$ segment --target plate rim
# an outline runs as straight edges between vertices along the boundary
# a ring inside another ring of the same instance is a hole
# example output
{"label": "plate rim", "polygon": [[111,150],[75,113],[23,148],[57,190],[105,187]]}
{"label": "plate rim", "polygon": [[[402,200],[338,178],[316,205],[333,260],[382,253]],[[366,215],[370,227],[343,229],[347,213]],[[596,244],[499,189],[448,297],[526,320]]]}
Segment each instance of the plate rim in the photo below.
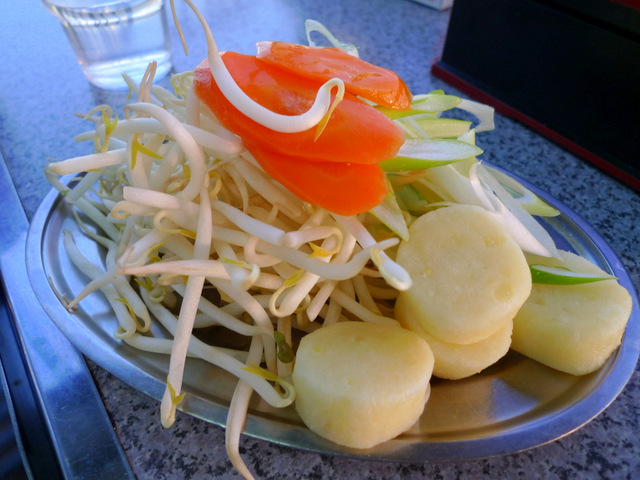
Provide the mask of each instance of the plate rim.
{"label": "plate rim", "polygon": [[[583,233],[602,256],[611,272],[629,292],[633,301],[631,314],[620,346],[607,362],[610,370],[597,386],[571,408],[558,412],[550,418],[542,419],[534,426],[501,433],[499,437],[492,436],[457,441],[413,442],[402,435],[370,450],[358,450],[346,448],[325,440],[304,427],[276,421],[249,413],[243,434],[273,443],[322,454],[372,460],[418,463],[469,460],[511,454],[538,447],[571,434],[601,414],[620,395],[632,376],[640,355],[640,315],[637,292],[628,272],[613,249],[597,231],[578,214],[561,201],[517,175],[491,165],[513,177],[545,201],[560,210],[562,215]],[[25,259],[30,285],[49,318],[71,343],[95,363],[136,390],[160,402],[165,384],[146,371],[132,364],[112,350],[93,349],[85,337],[69,330],[63,323],[56,320],[58,311],[64,310],[51,289],[41,289],[43,284],[49,286],[41,260],[46,225],[62,200],[56,189],[51,189],[34,214],[27,235]],[[213,424],[225,427],[227,407],[188,392],[179,410]],[[611,375],[614,370],[618,375]]]}

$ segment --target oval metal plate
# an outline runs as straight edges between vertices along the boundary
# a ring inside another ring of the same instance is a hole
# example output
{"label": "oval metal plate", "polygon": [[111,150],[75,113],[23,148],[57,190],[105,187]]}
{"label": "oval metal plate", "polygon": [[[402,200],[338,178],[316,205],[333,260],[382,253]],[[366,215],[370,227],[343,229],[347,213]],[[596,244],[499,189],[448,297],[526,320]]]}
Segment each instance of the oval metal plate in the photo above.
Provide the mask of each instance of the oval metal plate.
{"label": "oval metal plate", "polygon": [[[470,378],[456,381],[433,380],[431,397],[420,420],[408,431],[396,438],[369,450],[349,450],[320,438],[304,426],[293,408],[275,409],[254,395],[245,429],[246,434],[273,442],[321,453],[381,460],[422,462],[470,459],[511,453],[541,445],[566,435],[593,419],[617,397],[633,373],[640,350],[640,316],[635,289],[620,260],[598,233],[564,205],[525,182],[520,180],[545,200],[563,212],[560,216],[542,221],[560,248],[575,251],[619,278],[619,282],[631,292],[634,306],[621,346],[599,371],[578,377],[559,372],[512,352],[492,367]],[[169,357],[135,350],[114,338],[117,322],[102,294],[96,292],[83,300],[75,313],[69,313],[57,299],[51,285],[62,295],[71,298],[81,291],[87,280],[70,262],[62,245],[62,231],[69,229],[90,258],[100,262],[101,253],[94,243],[82,235],[67,205],[52,191],[43,202],[32,221],[27,248],[27,264],[31,284],[40,302],[54,323],[79,350],[99,365],[133,387],[158,400],[163,396]],[[224,425],[228,406],[236,381],[232,376],[199,360],[188,359],[183,388],[186,394],[180,410],[215,424]],[[156,335],[166,335],[160,329]]]}

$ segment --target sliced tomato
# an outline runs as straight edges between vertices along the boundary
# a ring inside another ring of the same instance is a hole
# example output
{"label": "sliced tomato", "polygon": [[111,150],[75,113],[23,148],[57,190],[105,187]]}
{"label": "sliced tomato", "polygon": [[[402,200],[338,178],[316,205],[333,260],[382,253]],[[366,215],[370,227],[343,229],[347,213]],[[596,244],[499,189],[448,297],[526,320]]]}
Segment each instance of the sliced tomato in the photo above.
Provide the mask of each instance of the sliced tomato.
{"label": "sliced tomato", "polygon": [[284,155],[249,144],[248,149],[267,173],[301,199],[312,204],[341,215],[348,216],[366,212],[381,203],[387,193],[387,186],[383,170],[376,164],[366,164],[323,162],[313,162],[305,159]]}
{"label": "sliced tomato", "polygon": [[[194,75],[194,86],[196,94],[213,112],[223,125],[241,137],[246,143],[293,157],[299,157],[314,161],[373,164],[394,157],[405,139],[404,133],[396,124],[374,108],[348,93],[335,109],[321,135],[315,140],[316,127],[297,133],[286,133],[276,132],[252,120],[237,110],[225,97],[216,84],[205,59],[196,69]],[[296,115],[307,111],[314,102],[317,91],[317,84],[311,80],[268,65],[252,56],[225,51],[221,57],[237,83],[248,96],[261,105],[277,113],[288,115]]]}
{"label": "sliced tomato", "polygon": [[380,105],[399,110],[405,110],[410,108],[411,96],[410,92],[403,80],[394,72],[367,62],[336,48],[315,48],[291,43],[264,41],[257,44],[257,58],[297,75],[304,76],[321,84],[332,78],[339,78],[344,81],[346,90],[355,95],[366,99]]}

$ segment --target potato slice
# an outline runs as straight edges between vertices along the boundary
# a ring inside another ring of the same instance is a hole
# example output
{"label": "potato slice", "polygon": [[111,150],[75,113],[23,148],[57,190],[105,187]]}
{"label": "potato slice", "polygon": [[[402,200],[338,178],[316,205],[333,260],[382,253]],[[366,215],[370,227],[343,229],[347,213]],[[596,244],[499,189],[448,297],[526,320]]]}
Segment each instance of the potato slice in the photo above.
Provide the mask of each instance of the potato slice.
{"label": "potato slice", "polygon": [[443,379],[456,380],[471,376],[498,362],[510,349],[513,322],[509,321],[495,333],[478,342],[466,345],[462,345],[441,341],[429,335],[414,315],[406,315],[402,311],[405,307],[404,296],[396,302],[396,315],[401,317],[406,321],[403,326],[419,334],[429,345],[434,355],[434,363],[433,376]]}
{"label": "potato slice", "polygon": [[303,337],[298,348],[292,378],[296,393],[296,409],[306,426],[321,436],[341,445],[359,449],[368,448],[395,437],[412,426],[422,413],[427,399],[433,366],[433,355],[427,343],[415,333],[394,325],[354,322],[337,323],[320,329]]}
{"label": "potato slice", "polygon": [[410,227],[410,239],[398,245],[397,262],[404,267],[412,277],[413,285],[408,291],[399,292],[405,307],[397,318],[403,324],[410,323],[406,317],[411,316],[418,320],[428,335],[444,342],[466,345],[480,342],[504,328],[527,298],[531,289],[531,275],[522,250],[490,213],[480,207],[465,205],[455,205],[430,212],[418,218]]}
{"label": "potato slice", "polygon": [[[560,371],[576,375],[587,374],[600,368],[620,344],[632,307],[632,301],[629,291],[612,279],[587,284],[575,285],[556,285],[534,284],[529,298],[514,318],[514,327],[511,347],[522,354]],[[604,272],[590,261],[573,253],[561,251],[559,259],[554,259],[528,255],[529,263],[565,267],[575,272],[600,274]]]}

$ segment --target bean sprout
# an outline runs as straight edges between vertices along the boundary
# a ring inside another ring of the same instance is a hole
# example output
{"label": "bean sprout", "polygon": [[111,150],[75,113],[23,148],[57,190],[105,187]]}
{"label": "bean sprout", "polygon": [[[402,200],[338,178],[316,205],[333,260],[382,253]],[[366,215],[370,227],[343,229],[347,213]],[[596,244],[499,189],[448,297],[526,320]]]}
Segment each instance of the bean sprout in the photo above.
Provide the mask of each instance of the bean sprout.
{"label": "bean sprout", "polygon": [[[296,398],[288,379],[292,364],[278,359],[275,332],[279,332],[287,345],[294,331],[309,332],[323,324],[354,317],[371,322],[396,322],[378,310],[374,288],[369,290],[363,277],[355,281],[356,289],[343,285],[362,274],[379,276],[376,257],[385,256],[382,267],[392,272],[384,251],[398,244],[397,237],[376,241],[358,219],[342,219],[300,201],[265,173],[227,130],[216,124],[215,134],[192,124],[211,125],[210,113],[199,106],[185,75],[178,94],[162,90],[154,97],[148,84],[141,86],[137,95],[148,100],[128,105],[128,118],[119,122],[93,114],[90,119],[96,127],[77,138],[113,149],[51,163],[46,169],[48,179],[68,200],[84,232],[107,249],[103,265],[91,265],[76,246],[71,233],[65,233],[65,247],[72,261],[90,278],[85,288],[67,305],[73,308],[92,292],[100,290],[106,296],[119,322],[114,335],[132,348],[170,355],[170,364],[161,409],[162,424],[169,428],[188,389],[182,383],[189,370],[189,357],[201,358],[236,375],[240,379],[229,410],[227,440],[231,462],[248,476],[238,452],[238,439],[246,414],[248,398],[254,391],[272,405],[286,407]],[[194,331],[214,324],[249,338],[250,353],[219,345],[208,345],[195,338]],[[170,339],[153,336],[155,322],[171,333]],[[68,185],[69,176],[85,175]],[[219,295],[207,295],[209,286]],[[103,106],[100,112],[113,112]]]}

